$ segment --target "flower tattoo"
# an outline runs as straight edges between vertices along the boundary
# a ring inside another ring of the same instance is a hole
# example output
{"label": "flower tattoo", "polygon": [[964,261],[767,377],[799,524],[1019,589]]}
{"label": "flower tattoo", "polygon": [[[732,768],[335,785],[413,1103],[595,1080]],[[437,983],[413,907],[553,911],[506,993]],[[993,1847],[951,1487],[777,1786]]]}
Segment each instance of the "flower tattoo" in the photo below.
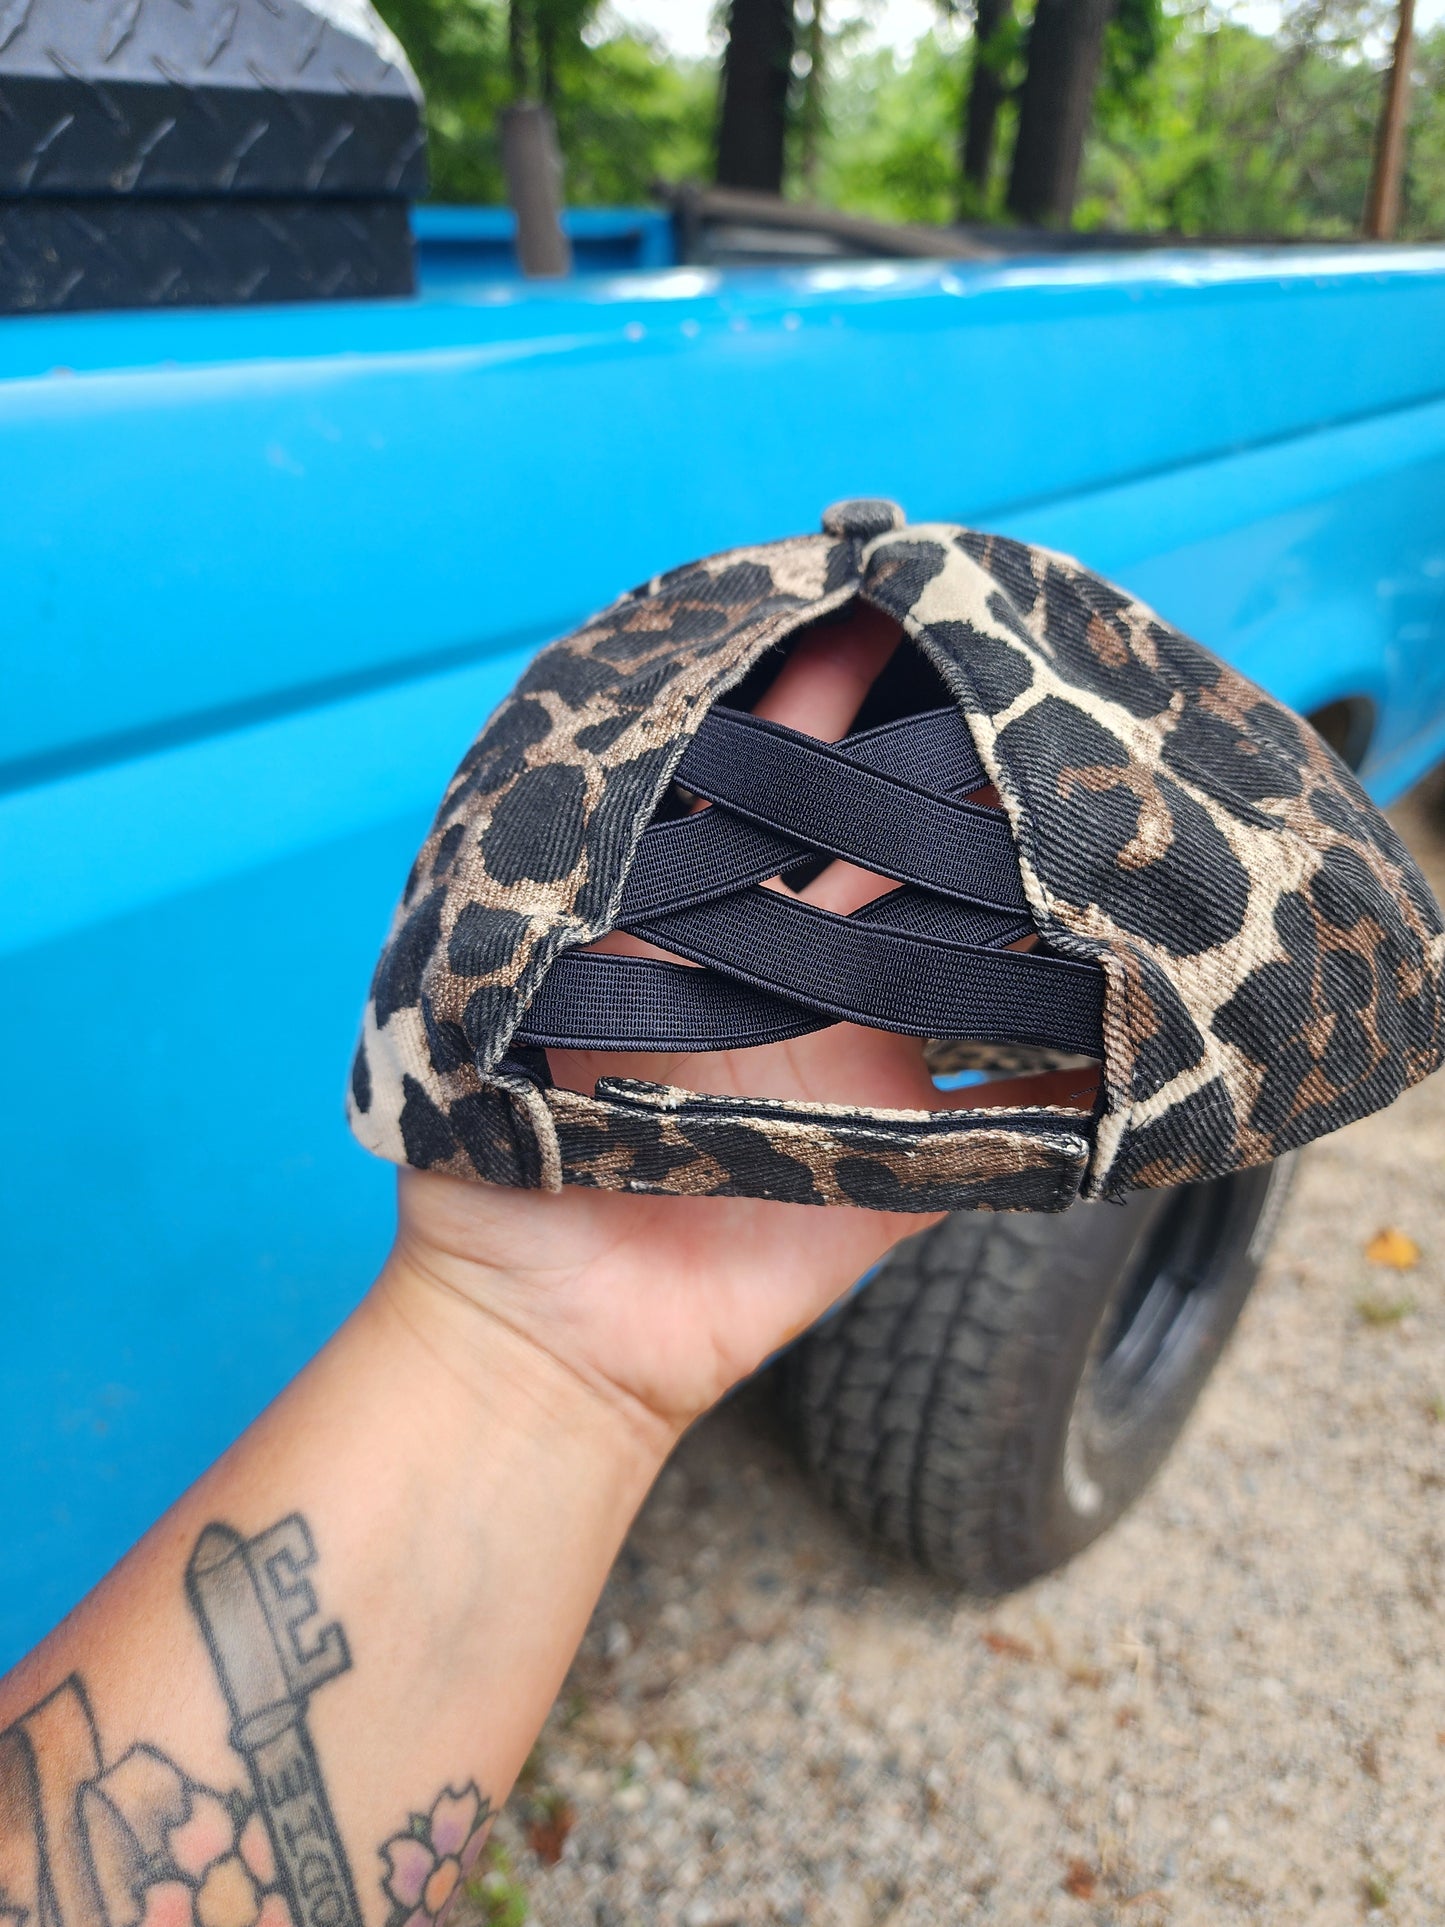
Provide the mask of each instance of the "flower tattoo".
{"label": "flower tattoo", "polygon": [[275,1859],[262,1818],[240,1794],[224,1799],[209,1789],[190,1787],[190,1810],[186,1819],[171,1830],[167,1838],[167,1859],[157,1878],[140,1891],[141,1916],[139,1927],[292,1927],[292,1914],[284,1893],[278,1890]]}
{"label": "flower tattoo", "polygon": [[407,1830],[392,1837],[380,1849],[387,1868],[383,1886],[393,1905],[386,1927],[429,1927],[442,1918],[459,1885],[480,1854],[491,1818],[491,1807],[472,1782],[460,1791],[444,1789],[428,1814],[412,1813]]}

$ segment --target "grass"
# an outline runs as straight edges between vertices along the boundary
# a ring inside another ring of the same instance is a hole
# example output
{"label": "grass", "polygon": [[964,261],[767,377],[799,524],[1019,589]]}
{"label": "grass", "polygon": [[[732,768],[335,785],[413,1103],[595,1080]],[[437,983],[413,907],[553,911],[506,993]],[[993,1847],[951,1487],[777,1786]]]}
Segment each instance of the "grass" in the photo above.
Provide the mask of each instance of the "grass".
{"label": "grass", "polygon": [[1356,1310],[1363,1323],[1372,1328],[1380,1329],[1396,1325],[1415,1309],[1415,1300],[1409,1297],[1391,1298],[1375,1293],[1366,1293],[1356,1300]]}
{"label": "grass", "polygon": [[481,1864],[465,1881],[464,1894],[476,1920],[484,1927],[523,1927],[529,1917],[529,1908],[525,1890],[513,1873],[510,1857],[500,1844],[489,1843]]}
{"label": "grass", "polygon": [[1373,1910],[1382,1909],[1389,1904],[1396,1884],[1396,1875],[1376,1869],[1369,1872],[1361,1882],[1362,1896],[1368,1908]]}

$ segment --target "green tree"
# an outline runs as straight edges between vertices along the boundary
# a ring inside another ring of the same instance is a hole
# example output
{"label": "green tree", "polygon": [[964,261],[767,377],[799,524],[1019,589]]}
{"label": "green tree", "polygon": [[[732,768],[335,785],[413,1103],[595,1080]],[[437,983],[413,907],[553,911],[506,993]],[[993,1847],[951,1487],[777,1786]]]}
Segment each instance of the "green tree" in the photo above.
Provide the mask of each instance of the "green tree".
{"label": "green tree", "polygon": [[1445,27],[1439,27],[1417,41],[1412,88],[1411,115],[1407,140],[1401,233],[1404,238],[1445,238]]}
{"label": "green tree", "polygon": [[964,69],[955,47],[929,32],[906,58],[886,47],[852,52],[835,60],[829,86],[827,133],[817,164],[818,198],[823,202],[882,219],[943,223],[954,218],[960,191],[958,130]]}
{"label": "green tree", "polygon": [[969,50],[961,137],[960,164],[963,182],[959,212],[966,219],[981,214],[987,206],[1001,111],[1015,92],[1021,70],[1025,28],[1012,0],[976,0],[972,41]]}
{"label": "green tree", "polygon": [[1184,234],[1346,236],[1356,233],[1368,178],[1380,79],[1370,51],[1381,8],[1342,0],[1316,0],[1293,11],[1279,35],[1268,39],[1224,18],[1207,0],[1191,0],[1181,7],[1160,58],[1142,85],[1131,113],[1099,118],[1088,156],[1079,218],[1082,225],[1177,231]]}
{"label": "green tree", "polygon": [[378,9],[405,47],[426,96],[431,192],[436,200],[493,203],[504,200],[498,121],[510,97],[505,13],[493,0],[378,0]]}
{"label": "green tree", "polygon": [[[630,31],[596,32],[597,0],[537,0],[535,8],[519,16],[524,30],[522,54],[532,86],[554,108],[563,152],[567,199],[576,206],[644,201],[654,177],[700,175],[705,169],[712,133],[715,77],[706,63],[679,63],[648,37]],[[501,112],[515,96],[507,7],[502,0],[379,0],[379,9],[407,49],[427,98],[432,195],[435,200],[495,204],[505,200],[499,133]]]}
{"label": "green tree", "polygon": [[[1275,36],[1253,33],[1211,0],[1121,0],[1105,36],[1092,131],[1086,146],[1076,225],[1199,235],[1353,236],[1363,208],[1394,0],[1297,0]],[[958,0],[908,56],[866,44],[854,23],[800,8],[809,73],[792,136],[789,181],[815,199],[882,218],[946,223],[964,206],[972,218],[1002,218],[1000,168],[983,196],[965,188],[959,151],[964,102],[974,59],[971,0]],[[712,63],[681,63],[645,36],[612,28],[594,0],[523,0],[529,84],[553,99],[572,203],[619,203],[644,198],[653,177],[703,178],[710,172],[718,74]],[[505,0],[381,0],[382,10],[407,47],[427,93],[435,197],[495,203],[503,198],[497,119],[512,96]],[[1445,236],[1445,28],[1418,41],[1405,171],[1403,237]],[[1021,64],[1016,48],[1003,65],[994,145],[1006,157],[1013,138]],[[1015,0],[1012,31],[1019,39],[1031,18],[1031,0]]]}

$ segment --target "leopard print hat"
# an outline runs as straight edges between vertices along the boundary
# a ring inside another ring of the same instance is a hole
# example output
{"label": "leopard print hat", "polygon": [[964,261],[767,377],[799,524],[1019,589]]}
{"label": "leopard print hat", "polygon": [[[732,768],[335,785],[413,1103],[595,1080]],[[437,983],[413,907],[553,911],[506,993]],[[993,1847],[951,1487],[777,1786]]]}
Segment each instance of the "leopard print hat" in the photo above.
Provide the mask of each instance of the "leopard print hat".
{"label": "leopard print hat", "polygon": [[[908,525],[893,503],[855,500],[828,511],[822,533],[729,552],[658,576],[540,654],[464,758],[413,868],[376,972],[351,1077],[349,1120],[362,1143],[386,1159],[493,1183],[857,1204],[908,1210],[1065,1208],[1074,1198],[1205,1179],[1269,1159],[1386,1105],[1445,1056],[1445,939],[1439,906],[1390,825],[1309,725],[1150,611],[1065,556],[947,524]],[[1096,1112],[1035,1107],[906,1112],[717,1097],[633,1079],[601,1078],[590,1097],[552,1085],[545,1046],[687,1050],[756,1043],[820,1028],[843,1016],[923,1037],[931,1066],[1103,1062]],[[905,656],[934,691],[930,705],[826,746],[721,702],[784,639],[862,599],[902,624]],[[820,858],[845,855],[903,886],[844,919],[759,884]],[[578,947],[622,926],[690,963],[583,953]],[[667,810],[680,787],[713,807]],[[967,799],[990,783],[1003,811]]]}

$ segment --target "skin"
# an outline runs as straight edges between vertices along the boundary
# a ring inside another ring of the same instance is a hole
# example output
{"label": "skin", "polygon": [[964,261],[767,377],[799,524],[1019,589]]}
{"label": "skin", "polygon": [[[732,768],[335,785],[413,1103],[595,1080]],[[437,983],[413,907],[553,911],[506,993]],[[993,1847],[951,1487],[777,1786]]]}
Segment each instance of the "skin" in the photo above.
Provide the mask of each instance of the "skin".
{"label": "skin", "polygon": [[[498,1189],[409,1170],[400,1173],[398,1239],[383,1272],[344,1327],[276,1403],[0,1688],[0,1731],[73,1672],[84,1678],[107,1759],[145,1740],[218,1789],[245,1783],[216,1674],[185,1592],[186,1562],[208,1522],[221,1520],[248,1538],[295,1511],[305,1516],[318,1552],[312,1578],[322,1618],[343,1624],[352,1667],[312,1694],[306,1714],[367,1927],[392,1913],[380,1847],[445,1788],[473,1784],[495,1804],[503,1800],[545,1717],[632,1516],[683,1429],[763,1360],[810,1323],[893,1244],[926,1222],[915,1216],[726,1199],[644,1198],[576,1188],[553,1195]],[[669,1059],[554,1052],[557,1081],[585,1091],[606,1071],[714,1091],[921,1109],[962,1101],[934,1090],[916,1040],[843,1025],[766,1049]],[[758,711],[827,739],[842,737],[899,637],[895,625],[867,610],[800,640]],[[1090,1102],[1076,1072],[970,1090],[967,1102]],[[835,862],[804,893],[825,908],[849,911],[891,886],[876,876]],[[598,947],[645,949],[633,939],[611,937]]]}

